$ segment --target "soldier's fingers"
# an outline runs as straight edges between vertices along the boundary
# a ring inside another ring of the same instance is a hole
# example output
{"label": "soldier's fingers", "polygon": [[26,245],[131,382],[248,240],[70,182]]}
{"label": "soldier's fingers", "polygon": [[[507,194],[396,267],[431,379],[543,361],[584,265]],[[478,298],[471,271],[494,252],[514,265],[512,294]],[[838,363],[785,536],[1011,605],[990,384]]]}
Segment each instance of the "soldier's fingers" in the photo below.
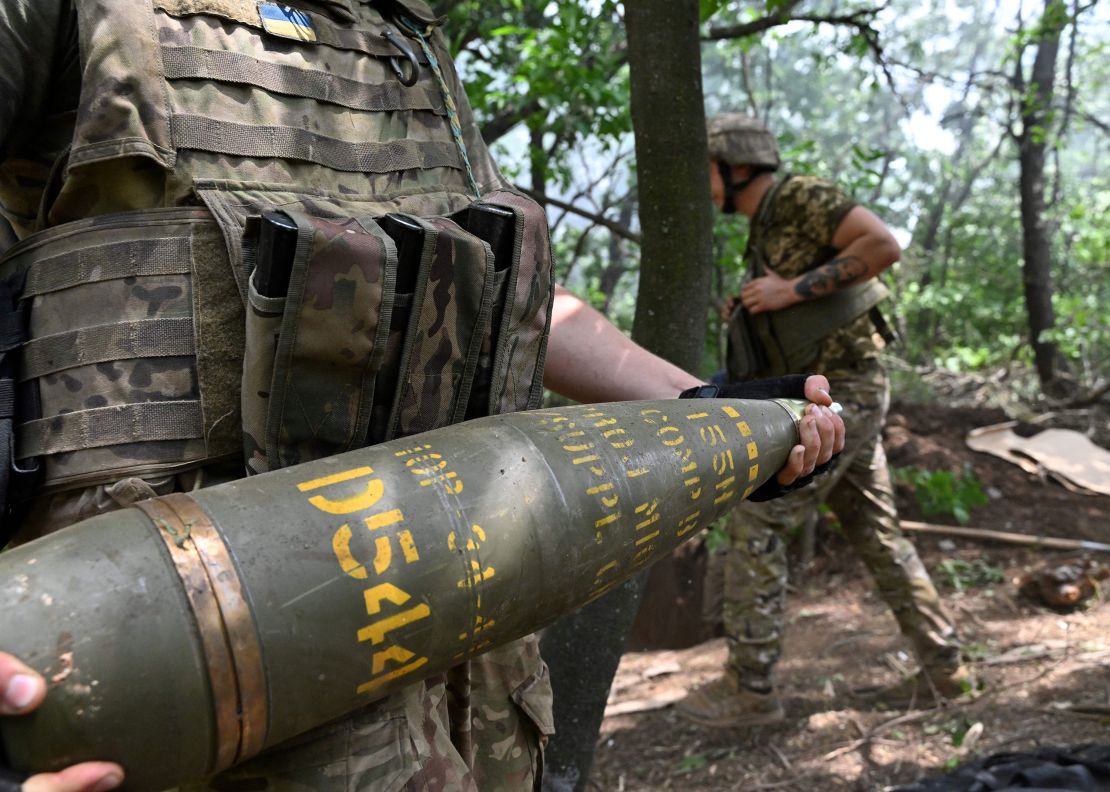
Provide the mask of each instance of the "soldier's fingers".
{"label": "soldier's fingers", "polygon": [[0,715],[17,715],[31,711],[41,703],[46,693],[46,685],[42,677],[11,655],[0,652]]}
{"label": "soldier's fingers", "polygon": [[814,403],[828,406],[832,404],[832,399],[830,395],[830,386],[829,382],[825,376],[817,374],[808,376],[804,385],[804,392],[807,399]]}
{"label": "soldier's fingers", "polygon": [[804,464],[805,447],[802,445],[796,445],[792,449],[786,462],[777,475],[776,479],[781,486],[788,486],[801,477]]}
{"label": "soldier's fingers", "polygon": [[835,429],[833,421],[834,414],[829,408],[818,405],[810,405],[807,409],[814,418],[815,425],[820,439],[820,445],[816,459],[818,465],[828,462],[834,453],[833,449],[835,442]]}
{"label": "soldier's fingers", "polygon": [[801,475],[809,475],[815,467],[821,444],[821,438],[816,423],[816,417],[812,414],[806,414],[800,422],[799,432],[801,443],[805,448],[803,469]]}
{"label": "soldier's fingers", "polygon": [[104,762],[86,762],[65,769],[56,773],[38,774],[27,779],[22,786],[22,792],[106,792],[119,786],[123,779],[123,769],[117,764]]}

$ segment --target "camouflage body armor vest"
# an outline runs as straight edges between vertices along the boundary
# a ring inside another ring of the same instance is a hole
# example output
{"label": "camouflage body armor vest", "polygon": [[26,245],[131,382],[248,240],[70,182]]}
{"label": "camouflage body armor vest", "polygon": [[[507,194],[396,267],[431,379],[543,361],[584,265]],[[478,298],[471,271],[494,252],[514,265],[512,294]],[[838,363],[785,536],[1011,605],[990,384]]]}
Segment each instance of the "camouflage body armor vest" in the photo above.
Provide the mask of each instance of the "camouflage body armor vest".
{"label": "camouflage body armor vest", "polygon": [[[13,454],[17,468],[41,460],[43,492],[192,469],[241,455],[253,473],[482,415],[536,407],[542,395],[542,366],[552,302],[550,243],[542,208],[503,185],[471,123],[469,157],[458,119],[470,113],[431,12],[423,1],[301,0],[296,9],[256,0],[77,0],[83,79],[72,144],[43,200],[38,230],[11,249],[0,266],[0,276],[18,287],[18,313],[28,321],[18,372],[21,393]],[[259,215],[275,211],[293,228],[287,289],[278,295],[261,293],[251,273],[270,252]],[[494,233],[487,228],[490,214],[504,218]]]}
{"label": "camouflage body armor vest", "polygon": [[[876,325],[886,327],[876,306],[891,295],[889,291],[876,277],[865,282],[833,292],[819,299],[797,303],[785,309],[751,314],[739,303],[729,321],[726,357],[726,367],[729,380],[738,382],[793,373],[805,373],[819,356],[823,341],[836,331],[870,312]],[[792,176],[787,175],[772,186],[752,220],[744,259],[747,266],[744,282],[765,275],[769,267],[766,236],[774,221],[775,205],[779,194]],[[837,252],[831,248],[822,251],[809,265],[807,271],[815,269],[829,260]]]}

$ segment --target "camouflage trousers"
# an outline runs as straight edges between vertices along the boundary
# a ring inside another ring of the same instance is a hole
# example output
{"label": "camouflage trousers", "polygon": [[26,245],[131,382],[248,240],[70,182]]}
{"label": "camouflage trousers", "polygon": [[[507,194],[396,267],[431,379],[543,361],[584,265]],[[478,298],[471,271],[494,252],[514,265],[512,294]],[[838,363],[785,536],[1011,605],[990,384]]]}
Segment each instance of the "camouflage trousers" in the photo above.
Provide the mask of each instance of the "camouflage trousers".
{"label": "camouflage trousers", "polygon": [[[320,727],[274,748],[206,781],[181,786],[182,790],[305,792],[416,792],[516,792],[540,789],[544,747],[553,731],[552,689],[548,671],[539,654],[539,640],[533,635],[490,651],[442,674],[409,686],[345,718]],[[22,543],[100,513],[111,511],[150,497],[211,485],[237,477],[231,471],[208,469],[181,475],[147,479],[130,478],[111,484],[40,498],[22,523],[14,543]]]}
{"label": "camouflage trousers", "polygon": [[312,731],[225,772],[203,784],[189,785],[182,790],[216,790],[220,792],[256,792],[264,789],[285,792],[314,792],[320,790],[390,792],[516,792],[540,789],[543,747],[553,732],[551,688],[546,666],[539,657],[537,637],[529,637],[493,650],[447,672],[401,690],[347,718]]}
{"label": "camouflage trousers", "polygon": [[845,538],[869,570],[884,601],[890,606],[904,636],[908,638],[922,666],[940,670],[953,670],[960,664],[959,648],[953,623],[945,612],[935,588],[913,545],[901,532],[880,432],[889,406],[889,390],[885,372],[877,362],[868,362],[855,371],[829,376],[833,392],[843,405],[848,445],[832,471],[791,496],[761,503],[743,502],[727,518],[731,543],[725,552],[722,613],[729,650],[728,667],[740,683],[753,690],[766,691],[772,688],[772,670],[781,653],[787,571],[785,538],[821,505],[826,502],[837,515]]}

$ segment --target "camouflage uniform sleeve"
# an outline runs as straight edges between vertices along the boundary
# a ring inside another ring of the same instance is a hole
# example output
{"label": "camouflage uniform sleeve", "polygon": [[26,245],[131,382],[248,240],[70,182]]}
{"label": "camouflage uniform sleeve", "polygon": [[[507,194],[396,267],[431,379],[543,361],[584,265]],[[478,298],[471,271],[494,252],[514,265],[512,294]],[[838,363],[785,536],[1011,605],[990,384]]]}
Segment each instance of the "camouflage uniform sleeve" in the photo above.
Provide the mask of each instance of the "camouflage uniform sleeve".
{"label": "camouflage uniform sleeve", "polygon": [[446,53],[442,36],[437,36],[438,49],[446,80],[452,92],[459,114],[467,153],[477,182],[482,192],[512,187],[503,176],[494,162],[477,126],[469,100],[460,80],[453,60]]}
{"label": "camouflage uniform sleeve", "polygon": [[15,238],[20,238],[33,230],[42,195],[54,162],[72,138],[73,111],[78,105],[80,89],[80,65],[76,18],[72,0],[0,0],[0,217],[6,227],[0,246],[4,249]]}
{"label": "camouflage uniform sleeve", "polygon": [[796,218],[799,229],[818,246],[829,246],[837,228],[848,212],[858,204],[834,184],[814,177],[798,176],[789,180],[784,186],[777,202],[776,213],[781,217]]}
{"label": "camouflage uniform sleeve", "polygon": [[21,136],[33,137],[35,124],[31,123],[44,115],[52,102],[50,88],[63,70],[77,65],[76,21],[70,0],[0,0],[0,161],[8,159],[23,142]]}

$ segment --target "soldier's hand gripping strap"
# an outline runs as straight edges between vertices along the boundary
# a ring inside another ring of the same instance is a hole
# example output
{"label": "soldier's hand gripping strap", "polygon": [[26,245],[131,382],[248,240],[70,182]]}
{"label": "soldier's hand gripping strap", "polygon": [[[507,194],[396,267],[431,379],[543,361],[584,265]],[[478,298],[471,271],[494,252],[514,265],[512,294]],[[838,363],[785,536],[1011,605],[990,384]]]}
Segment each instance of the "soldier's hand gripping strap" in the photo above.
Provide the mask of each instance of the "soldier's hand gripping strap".
{"label": "soldier's hand gripping strap", "polygon": [[808,375],[787,375],[781,377],[737,383],[699,386],[685,390],[680,394],[679,398],[723,398],[746,399],[764,399],[783,398],[806,399],[804,388]]}
{"label": "soldier's hand gripping strap", "polygon": [[[702,385],[684,390],[679,396],[680,399],[706,398],[757,399],[788,398],[805,399],[804,386],[808,375],[788,375],[782,377],[721,385]],[[748,497],[749,501],[761,502],[778,498],[805,487],[818,476],[832,469],[841,454],[836,454],[825,463],[816,467],[811,474],[799,478],[789,485],[778,484],[777,478],[771,478]]]}

